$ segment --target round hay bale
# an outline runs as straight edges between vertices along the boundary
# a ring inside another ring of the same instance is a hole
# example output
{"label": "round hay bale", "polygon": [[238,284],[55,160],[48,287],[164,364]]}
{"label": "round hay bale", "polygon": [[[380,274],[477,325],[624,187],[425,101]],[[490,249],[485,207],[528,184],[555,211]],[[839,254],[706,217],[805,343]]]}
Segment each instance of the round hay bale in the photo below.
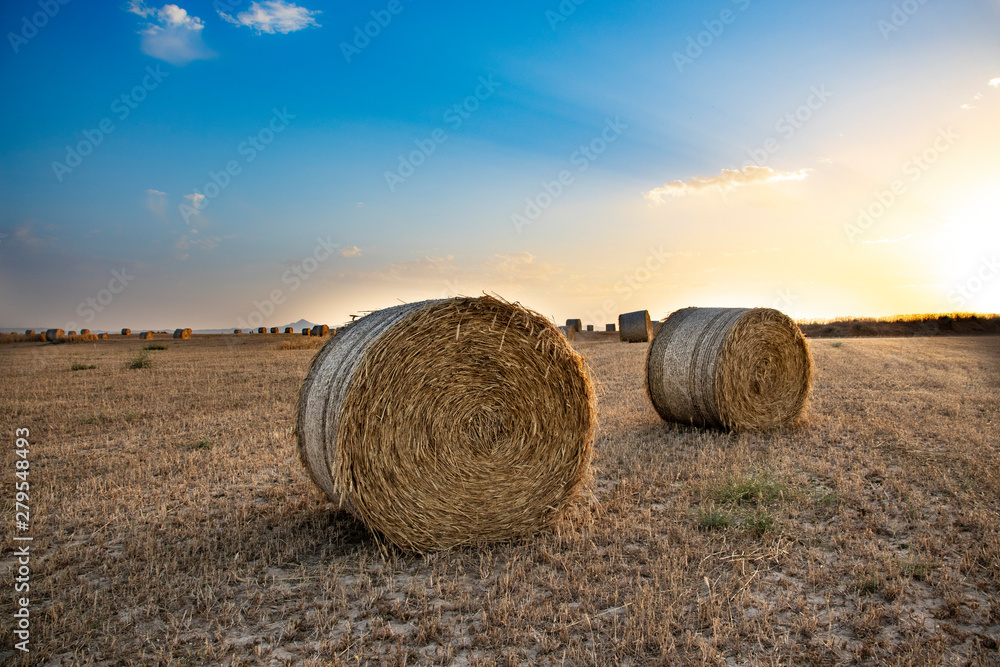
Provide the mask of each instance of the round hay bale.
{"label": "round hay bale", "polygon": [[78,335],[77,334],[77,332],[75,330],[71,330],[66,335],[70,337]]}
{"label": "round hay bale", "polygon": [[110,339],[110,334],[106,332],[99,334],[98,337],[99,339],[104,340]]}
{"label": "round hay bale", "polygon": [[615,332],[616,330],[616,325],[613,323],[608,323],[610,324],[606,324],[606,332]]}
{"label": "round hay bale", "polygon": [[266,334],[268,331],[266,327],[258,327],[257,332],[259,334]]}
{"label": "round hay bale", "polygon": [[807,403],[812,373],[812,362],[807,343],[796,324],[781,312],[768,308],[687,308],[673,313],[664,323],[650,347],[647,359],[647,390],[657,411],[664,420],[738,430],[764,430],[788,426],[801,417]]}
{"label": "round hay bale", "polygon": [[63,329],[50,329],[46,330],[45,335],[45,340],[48,342],[52,342],[66,335]]}
{"label": "round hay bale", "polygon": [[80,335],[85,336],[90,334],[91,333],[89,329],[85,328],[86,329],[81,329],[80,334]]}
{"label": "round hay bale", "polygon": [[284,329],[284,333],[286,334],[290,334],[294,333],[294,331],[293,327],[287,327]]}
{"label": "round hay bale", "polygon": [[576,333],[582,330],[582,319],[567,319],[566,324],[567,327],[572,327]]}
{"label": "round hay bale", "polygon": [[594,325],[590,324],[589,323],[586,327],[587,332],[594,332]]}
{"label": "round hay bale", "polygon": [[146,339],[146,340],[155,338],[154,337],[154,333],[151,331],[148,331],[141,333],[139,337],[141,339]]}
{"label": "round hay bale", "polygon": [[330,334],[330,330],[329,325],[323,324],[321,325],[316,325],[312,328],[311,333],[312,336],[326,336]]}
{"label": "round hay bale", "polygon": [[277,327],[271,327],[270,329],[270,333],[272,334],[276,334],[279,333],[279,328]]}
{"label": "round hay bale", "polygon": [[193,331],[189,328],[177,328],[173,333],[173,338],[178,339],[190,339]]}
{"label": "round hay bale", "polygon": [[131,334],[131,329],[127,328],[123,328],[121,331],[121,335],[126,336],[132,335]]}
{"label": "round hay bale", "polygon": [[242,334],[242,329],[234,329],[234,334]]}
{"label": "round hay bale", "polygon": [[398,547],[420,552],[526,536],[552,524],[579,490],[588,472],[596,418],[593,389],[584,363],[550,322],[535,312],[489,296],[428,301],[392,307],[366,315],[328,341],[315,358],[300,392],[296,429],[300,455],[313,481],[331,498]]}
{"label": "round hay bale", "polygon": [[304,336],[310,336],[311,334],[312,329],[309,327],[306,327],[302,328],[301,333]]}
{"label": "round hay bale", "polygon": [[653,333],[652,324],[647,310],[643,310],[624,314],[620,314],[618,323],[620,332],[620,340],[623,342],[647,342],[652,339]]}
{"label": "round hay bale", "polygon": [[29,329],[25,331],[25,335],[35,335],[35,331],[31,329]]}

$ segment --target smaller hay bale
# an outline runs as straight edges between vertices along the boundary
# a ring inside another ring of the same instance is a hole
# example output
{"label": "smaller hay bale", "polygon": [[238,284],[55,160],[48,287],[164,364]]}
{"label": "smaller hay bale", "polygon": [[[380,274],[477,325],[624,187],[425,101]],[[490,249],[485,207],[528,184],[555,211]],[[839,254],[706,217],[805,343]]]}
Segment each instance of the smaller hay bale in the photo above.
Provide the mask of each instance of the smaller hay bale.
{"label": "smaller hay bale", "polygon": [[77,335],[77,332],[74,330],[72,330],[68,332],[67,336],[72,337]]}
{"label": "smaller hay bale", "polygon": [[308,327],[304,327],[303,329],[302,327],[301,334],[304,336],[310,336],[311,334],[312,329]]}
{"label": "smaller hay bale", "polygon": [[607,324],[606,325],[606,332],[615,332],[616,330],[616,325],[613,323],[609,323]]}
{"label": "smaller hay bale", "polygon": [[576,333],[582,330],[582,319],[567,319],[566,324],[567,327],[572,327]]}
{"label": "smaller hay bale", "polygon": [[287,327],[284,329],[284,333],[287,334],[292,334],[295,332],[294,331],[293,327]]}
{"label": "smaller hay bale", "polygon": [[173,333],[173,338],[178,339],[190,339],[193,331],[189,328],[177,328]]}
{"label": "smaller hay bale", "polygon": [[648,310],[642,310],[623,314],[620,314],[618,323],[620,332],[620,340],[623,342],[648,342],[653,337],[653,329]]}
{"label": "smaller hay bale", "polygon": [[234,329],[233,333],[236,334],[243,334],[242,329]]}
{"label": "smaller hay bale", "polygon": [[812,362],[807,343],[798,327],[787,315],[770,308],[687,308],[673,313],[664,323],[649,349],[647,360],[647,389],[655,408],[664,420],[735,430],[765,430],[789,426],[802,416],[807,403],[812,373]]}
{"label": "smaller hay bale", "polygon": [[154,332],[150,331],[145,331],[139,335],[140,340],[141,339],[148,340],[154,338]]}
{"label": "smaller hay bale", "polygon": [[271,327],[270,329],[270,333],[272,334],[276,334],[279,333],[279,328],[277,327]]}
{"label": "smaller hay bale", "polygon": [[594,332],[594,325],[588,324],[586,327],[587,332]]}
{"label": "smaller hay bale", "polygon": [[121,335],[123,336],[127,336],[131,335],[131,329],[127,328],[123,328],[122,330],[121,328]]}
{"label": "smaller hay bale", "polygon": [[268,330],[267,329],[266,327],[258,327],[257,333],[260,334],[266,334]]}
{"label": "smaller hay bale", "polygon": [[106,332],[98,335],[98,339],[105,340],[110,339],[110,334]]}
{"label": "smaller hay bale", "polygon": [[330,335],[330,327],[325,324],[321,325],[316,325],[312,328],[311,335],[320,337]]}
{"label": "smaller hay bale", "polygon": [[29,329],[25,331],[25,335],[35,335],[35,331],[31,329]]}
{"label": "smaller hay bale", "polygon": [[82,336],[86,336],[90,334],[91,333],[90,330],[85,328],[86,329],[81,329],[80,334]]}

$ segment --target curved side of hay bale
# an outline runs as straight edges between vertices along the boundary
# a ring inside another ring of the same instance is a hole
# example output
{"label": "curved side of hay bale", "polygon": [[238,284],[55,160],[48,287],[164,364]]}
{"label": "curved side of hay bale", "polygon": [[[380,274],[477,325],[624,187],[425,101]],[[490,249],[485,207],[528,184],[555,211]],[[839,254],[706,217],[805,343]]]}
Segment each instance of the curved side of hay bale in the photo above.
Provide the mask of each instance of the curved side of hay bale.
{"label": "curved side of hay bale", "polygon": [[131,334],[131,329],[127,328],[123,328],[122,330],[121,328],[121,335],[126,336],[132,335]]}
{"label": "curved side of hay bale", "polygon": [[365,316],[329,340],[316,357],[300,392],[296,430],[301,458],[314,482],[330,497],[357,515],[365,524],[400,547],[420,552],[524,536],[549,525],[577,493],[588,471],[595,418],[592,386],[581,358],[567,344],[556,328],[536,313],[490,296],[419,302],[392,307]]}
{"label": "curved side of hay bale", "polygon": [[791,425],[803,415],[807,403],[812,373],[812,362],[807,343],[795,323],[780,311],[767,308],[687,308],[673,313],[663,324],[652,344],[647,359],[647,391],[657,411],[664,420],[736,430],[764,430]]}
{"label": "curved side of hay bale", "polygon": [[583,327],[581,319],[567,319],[566,326],[573,328],[575,332],[580,332]]}
{"label": "curved side of hay bale", "polygon": [[623,342],[647,342],[652,339],[653,333],[653,329],[648,310],[641,310],[619,315],[618,327],[620,332],[620,340]]}
{"label": "curved side of hay bale", "polygon": [[615,332],[616,330],[616,325],[613,323],[609,323],[607,324],[606,325],[606,332]]}

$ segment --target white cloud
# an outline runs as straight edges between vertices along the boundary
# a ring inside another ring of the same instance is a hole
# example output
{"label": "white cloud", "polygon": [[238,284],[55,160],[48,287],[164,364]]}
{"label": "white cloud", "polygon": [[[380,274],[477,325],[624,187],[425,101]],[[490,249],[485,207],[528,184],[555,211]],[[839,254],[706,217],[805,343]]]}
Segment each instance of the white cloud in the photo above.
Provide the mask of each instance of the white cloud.
{"label": "white cloud", "polygon": [[356,257],[361,256],[362,252],[360,248],[356,246],[351,246],[349,247],[345,247],[340,249],[341,256],[346,258],[351,257]]}
{"label": "white cloud", "polygon": [[150,195],[154,195],[165,196],[166,194],[167,193],[154,189],[146,189],[145,192]]}
{"label": "white cloud", "polygon": [[1000,88],[1000,77],[996,77],[996,78],[991,79],[988,83],[989,86],[996,88]]}
{"label": "white cloud", "polygon": [[198,193],[193,193],[185,195],[184,196],[185,199],[190,199],[192,207],[196,210],[200,210],[202,203],[205,199],[205,195]]}
{"label": "white cloud", "polygon": [[806,178],[809,169],[803,169],[792,172],[777,170],[767,167],[751,165],[740,170],[722,169],[719,174],[712,176],[696,176],[686,181],[672,181],[643,194],[644,198],[662,202],[665,196],[678,197],[712,191],[727,191],[747,185],[785,181],[800,181]]}
{"label": "white cloud", "polygon": [[248,11],[241,12],[234,17],[223,12],[219,12],[220,17],[226,21],[238,26],[248,27],[260,34],[265,33],[273,34],[280,33],[285,34],[311,27],[320,27],[312,15],[322,13],[318,10],[311,10],[298,6],[294,3],[281,0],[266,0],[262,2],[253,2]]}
{"label": "white cloud", "polygon": [[147,199],[146,204],[148,209],[157,217],[164,218],[166,211],[166,193],[155,189],[146,189]]}
{"label": "white cloud", "polygon": [[195,60],[211,58],[217,55],[203,43],[201,33],[205,25],[200,18],[189,15],[186,10],[175,4],[167,4],[158,9],[147,6],[144,0],[131,0],[126,10],[152,21],[146,24],[140,32],[142,36],[141,50],[146,54],[174,65],[183,65]]}

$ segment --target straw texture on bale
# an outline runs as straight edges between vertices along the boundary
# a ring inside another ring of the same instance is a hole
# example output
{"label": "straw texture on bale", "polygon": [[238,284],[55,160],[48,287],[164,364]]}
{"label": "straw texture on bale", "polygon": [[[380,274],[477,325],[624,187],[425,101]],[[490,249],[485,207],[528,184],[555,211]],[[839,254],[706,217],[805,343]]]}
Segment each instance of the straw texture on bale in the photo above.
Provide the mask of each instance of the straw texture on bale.
{"label": "straw texture on bale", "polygon": [[642,310],[619,315],[619,320],[618,325],[621,342],[647,342],[653,337],[653,329],[649,314],[647,310]]}
{"label": "straw texture on bale", "polygon": [[782,312],[767,308],[687,308],[674,313],[664,322],[650,348],[647,360],[647,389],[655,408],[664,420],[735,430],[766,430],[790,425],[802,416],[807,403],[812,373],[812,362],[807,343],[796,324]]}
{"label": "straw texture on bale", "polygon": [[610,324],[606,324],[606,332],[615,332],[616,330],[616,325],[613,323],[608,323]]}
{"label": "straw texture on bale", "polygon": [[155,334],[151,331],[147,331],[140,334],[140,339],[153,339]]}
{"label": "straw texture on bale", "polygon": [[300,392],[296,429],[300,455],[313,481],[329,496],[398,547],[423,552],[525,536],[551,525],[578,492],[587,475],[595,421],[594,392],[583,362],[549,321],[522,306],[486,296],[420,302],[387,308],[361,318],[329,340],[315,358]]}
{"label": "straw texture on bale", "polygon": [[566,324],[567,328],[573,328],[575,332],[580,332],[583,327],[581,319],[567,319]]}
{"label": "straw texture on bale", "polygon": [[192,334],[192,329],[188,328],[177,328],[173,333],[173,338],[178,339],[190,339]]}
{"label": "straw texture on bale", "polygon": [[325,324],[320,325],[316,325],[312,328],[311,333],[312,336],[325,336],[329,335],[330,331],[330,327]]}
{"label": "straw texture on bale", "polygon": [[121,335],[126,336],[132,335],[131,334],[131,329],[127,328],[123,328],[121,331]]}
{"label": "straw texture on bale", "polygon": [[284,329],[284,333],[286,334],[290,334],[294,333],[294,331],[293,327],[287,327]]}

